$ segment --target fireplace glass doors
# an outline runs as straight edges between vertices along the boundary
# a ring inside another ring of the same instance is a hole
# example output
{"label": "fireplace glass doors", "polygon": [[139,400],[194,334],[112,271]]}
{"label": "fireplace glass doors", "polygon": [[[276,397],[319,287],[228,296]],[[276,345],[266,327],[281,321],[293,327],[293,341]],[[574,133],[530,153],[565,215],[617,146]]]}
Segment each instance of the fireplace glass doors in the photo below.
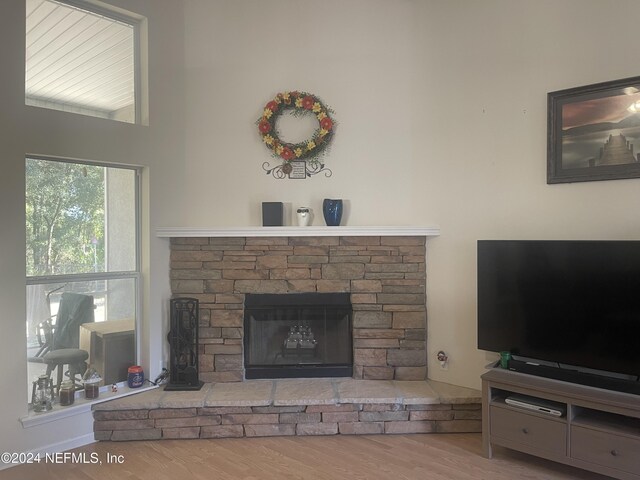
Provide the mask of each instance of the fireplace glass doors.
{"label": "fireplace glass doors", "polygon": [[352,376],[352,310],[349,293],[306,293],[302,294],[247,294],[245,298],[244,325],[244,344],[245,378],[250,379],[262,378],[321,377]]}

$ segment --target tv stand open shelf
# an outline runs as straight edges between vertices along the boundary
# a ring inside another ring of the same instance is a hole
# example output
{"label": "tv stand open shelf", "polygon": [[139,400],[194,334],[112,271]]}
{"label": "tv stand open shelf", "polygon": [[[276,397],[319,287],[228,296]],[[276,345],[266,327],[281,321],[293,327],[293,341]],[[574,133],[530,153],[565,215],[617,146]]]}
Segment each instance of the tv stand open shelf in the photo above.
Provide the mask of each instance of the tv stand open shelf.
{"label": "tv stand open shelf", "polygon": [[[640,480],[640,396],[632,394],[606,390],[497,368],[493,368],[482,376],[483,398],[483,445],[485,457],[491,458],[494,444],[624,480]],[[542,400],[555,402],[564,408],[565,413],[559,417],[509,405],[505,401],[511,394],[520,394]]]}

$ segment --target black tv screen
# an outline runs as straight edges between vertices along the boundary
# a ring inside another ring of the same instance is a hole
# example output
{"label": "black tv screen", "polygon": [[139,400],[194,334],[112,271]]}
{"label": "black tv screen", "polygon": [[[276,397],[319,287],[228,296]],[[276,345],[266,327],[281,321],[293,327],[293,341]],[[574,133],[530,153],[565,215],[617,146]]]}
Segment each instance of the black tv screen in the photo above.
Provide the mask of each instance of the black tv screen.
{"label": "black tv screen", "polygon": [[567,365],[637,376],[640,372],[640,241],[508,241],[478,240],[477,262],[478,302],[478,348],[494,352],[509,351],[514,355]]}

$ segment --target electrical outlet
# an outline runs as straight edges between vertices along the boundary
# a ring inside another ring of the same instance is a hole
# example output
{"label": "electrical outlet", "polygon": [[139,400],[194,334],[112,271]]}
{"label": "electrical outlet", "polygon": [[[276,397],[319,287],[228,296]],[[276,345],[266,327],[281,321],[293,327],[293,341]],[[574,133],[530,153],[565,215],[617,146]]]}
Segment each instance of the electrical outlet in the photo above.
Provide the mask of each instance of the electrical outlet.
{"label": "electrical outlet", "polygon": [[449,359],[447,353],[442,350],[441,350],[437,352],[436,357],[437,360],[440,366],[441,370],[448,370],[448,361]]}

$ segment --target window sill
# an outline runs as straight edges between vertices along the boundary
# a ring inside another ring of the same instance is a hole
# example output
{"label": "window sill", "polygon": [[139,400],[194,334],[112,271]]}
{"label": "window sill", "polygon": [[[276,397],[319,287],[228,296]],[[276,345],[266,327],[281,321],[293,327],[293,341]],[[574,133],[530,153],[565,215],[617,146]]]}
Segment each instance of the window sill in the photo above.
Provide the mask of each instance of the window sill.
{"label": "window sill", "polygon": [[126,381],[118,385],[118,392],[111,392],[111,386],[103,387],[104,391],[101,389],[99,398],[86,400],[82,391],[77,392],[74,404],[69,406],[60,406],[57,402],[49,412],[37,412],[31,411],[25,416],[19,419],[22,424],[23,428],[28,428],[83,414],[91,411],[92,405],[119,398],[154,389],[159,387],[153,385],[136,388],[130,388],[126,385]]}

